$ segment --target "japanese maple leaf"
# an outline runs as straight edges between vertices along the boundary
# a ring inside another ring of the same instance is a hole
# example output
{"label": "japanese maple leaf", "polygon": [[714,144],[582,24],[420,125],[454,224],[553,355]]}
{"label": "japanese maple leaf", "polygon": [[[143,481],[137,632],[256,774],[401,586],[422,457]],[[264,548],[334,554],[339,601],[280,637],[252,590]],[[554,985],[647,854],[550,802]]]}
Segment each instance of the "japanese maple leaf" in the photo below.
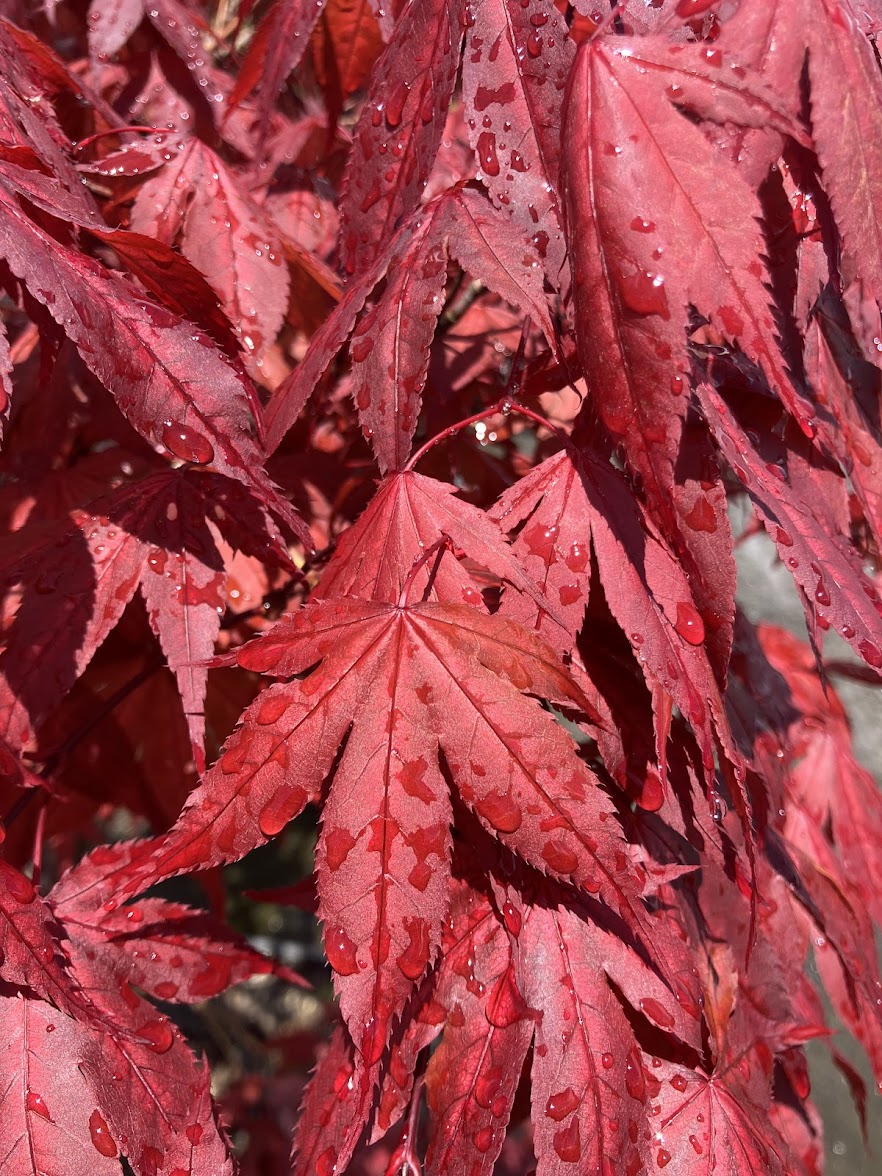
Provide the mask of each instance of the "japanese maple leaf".
{"label": "japanese maple leaf", "polygon": [[789,753],[787,786],[819,827],[825,830],[836,851],[846,876],[877,923],[882,917],[882,874],[875,850],[882,839],[882,800],[872,775],[855,758],[847,715],[839,697],[820,679],[812,653],[789,633],[763,625],[760,634],[764,650],[772,666],[785,677],[794,697],[798,698],[800,715],[787,730],[785,746]]}
{"label": "japanese maple leaf", "polygon": [[[17,1156],[15,1172],[79,1171],[83,1156],[129,1157],[138,1172],[170,1172],[173,1168],[206,1174],[231,1171],[225,1142],[214,1119],[204,1070],[198,1069],[179,1035],[130,985],[136,983],[170,1000],[169,974],[176,975],[184,999],[205,999],[237,980],[274,967],[228,934],[219,935],[207,916],[193,928],[204,954],[195,952],[180,931],[182,909],[155,899],[121,913],[77,911],[75,901],[55,892],[42,899],[28,880],[1,862],[4,886],[0,931],[4,993],[0,1001],[6,1072],[12,1077],[0,1093],[0,1157]],[[163,968],[156,941],[141,940],[153,949],[141,963],[137,947],[113,932],[115,923],[128,930],[152,917],[168,920],[172,963],[175,949],[190,958]],[[46,1152],[57,1145],[59,1131],[69,1137],[70,1168],[55,1168]]]}
{"label": "japanese maple leaf", "polygon": [[802,68],[807,56],[811,133],[843,246],[843,268],[847,281],[859,276],[877,302],[882,300],[882,98],[882,80],[872,44],[859,30],[856,8],[849,0],[797,0],[793,3],[746,0],[723,27],[719,50],[737,52],[740,62],[754,67],[796,113],[804,102],[800,86]]}
{"label": "japanese maple leaf", "polygon": [[132,209],[132,228],[169,246],[176,244],[216,292],[230,321],[235,324],[242,347],[256,359],[262,358],[267,347],[275,341],[287,310],[289,282],[282,249],[276,230],[262,209],[254,203],[241,181],[209,147],[194,137],[156,174],[148,179],[139,191]]}
{"label": "japanese maple leaf", "polygon": [[253,390],[243,373],[236,370],[206,336],[169,311],[143,299],[122,278],[53,239],[25,214],[13,195],[0,191],[0,254],[38,302],[42,303],[76,346],[86,364],[114,395],[122,412],[145,437],[182,461],[208,465],[249,486],[305,539],[306,527],[266,476],[257,446],[248,433],[248,415],[253,407]]}
{"label": "japanese maple leaf", "polygon": [[661,1168],[672,1165],[672,1171],[686,1171],[701,1176],[712,1173],[736,1176],[757,1172],[780,1176],[801,1170],[785,1141],[778,1134],[769,1118],[772,1059],[771,1052],[760,1043],[709,1075],[665,1061],[651,1073],[661,1085],[655,1102],[660,1114],[653,1121],[655,1130],[653,1152],[656,1165]]}
{"label": "japanese maple leaf", "polygon": [[707,771],[713,771],[714,729],[726,730],[723,702],[704,648],[706,625],[694,605],[687,577],[663,539],[653,533],[618,473],[586,452],[569,447],[542,462],[504,494],[491,513],[509,531],[521,527],[512,548],[544,593],[562,611],[565,625],[538,611],[534,602],[507,589],[502,611],[539,631],[558,651],[570,651],[581,628],[589,593],[592,550],[610,610],[629,641],[653,695],[658,761],[665,768],[668,714],[661,698],[667,693],[691,723],[699,738]]}
{"label": "japanese maple leaf", "polygon": [[349,595],[391,603],[396,603],[407,580],[414,594],[427,594],[432,599],[483,606],[475,581],[447,548],[439,551],[438,559],[414,568],[414,564],[441,534],[447,536],[455,549],[517,588],[541,610],[548,610],[560,620],[560,610],[532,578],[506,542],[496,522],[479,509],[457,497],[455,487],[410,471],[386,477],[366,510],[340,540],[338,549],[315,593],[320,598]]}
{"label": "japanese maple leaf", "polygon": [[101,1026],[101,1018],[87,994],[83,993],[71,973],[69,961],[62,946],[62,931],[51,907],[36,891],[31,881],[5,861],[0,860],[0,975],[5,983],[38,995],[61,1012],[92,1026]]}
{"label": "japanese maple leaf", "polygon": [[172,470],[160,472],[95,502],[90,509],[77,510],[67,526],[59,526],[4,569],[5,582],[24,581],[26,590],[0,659],[0,704],[6,737],[21,747],[84,669],[119,619],[140,584],[150,620],[177,680],[197,762],[204,766],[204,700],[207,672],[203,663],[211,656],[225,603],[226,571],[205,514],[239,547],[281,563],[288,560],[261,507],[226,479]]}
{"label": "japanese maple leaf", "polygon": [[811,624],[817,615],[825,627],[832,626],[874,670],[882,669],[882,603],[872,581],[865,575],[857,559],[840,536],[830,532],[810,502],[796,492],[776,466],[774,474],[711,385],[701,384],[698,390],[703,412],[721,451],[750,496],[767,531],[801,592]]}
{"label": "japanese maple leaf", "polygon": [[385,250],[400,221],[416,209],[439,147],[459,65],[464,7],[462,0],[409,0],[397,21],[391,38],[372,75],[370,90],[356,126],[346,172],[341,203],[341,253],[348,273],[361,273]]}
{"label": "japanese maple leaf", "polygon": [[[369,438],[382,471],[403,468],[409,456],[429,364],[429,351],[443,304],[448,255],[508,301],[536,319],[554,349],[554,332],[544,297],[536,248],[511,232],[510,224],[478,192],[455,189],[436,198],[404,225],[381,258],[348,288],[345,295],[313,338],[305,359],[276,391],[267,412],[269,448],[277,447],[347,338],[353,371],[353,394],[364,432]],[[379,298],[365,310],[368,297],[385,277],[385,286]]]}
{"label": "japanese maple leaf", "polygon": [[525,5],[518,0],[486,0],[475,8],[474,19],[467,29],[463,62],[463,95],[468,114],[468,138],[478,158],[479,175],[496,206],[507,210],[522,232],[537,244],[548,279],[555,290],[560,286],[565,257],[559,205],[561,121],[564,88],[575,52],[562,14],[550,0],[533,0]]}
{"label": "japanese maple leaf", "polygon": [[[877,370],[861,363],[856,357],[845,354],[845,373],[840,368],[825,335],[826,330],[834,342],[843,342],[842,331],[825,316],[819,315],[809,327],[806,345],[806,367],[819,404],[826,409],[839,427],[831,428],[826,420],[819,421],[819,434],[848,473],[868,523],[878,543],[882,540],[882,437],[871,419],[872,394],[878,378]],[[874,373],[872,381],[860,378],[868,372]]]}
{"label": "japanese maple leaf", "polygon": [[477,910],[471,914],[476,923],[470,935],[450,945],[445,972],[437,992],[438,1002],[451,1010],[439,1045],[433,1055],[426,1072],[427,1100],[434,1124],[426,1161],[427,1176],[449,1173],[453,1176],[490,1176],[501,1147],[534,1027],[527,1007],[515,988],[511,947],[506,929],[495,917],[476,921]]}
{"label": "japanese maple leaf", "polygon": [[144,0],[91,0],[89,7],[89,19],[87,29],[90,53],[95,57],[106,59],[117,53],[126,43],[144,17]]}
{"label": "japanese maple leaf", "polygon": [[244,713],[243,722],[167,837],[137,848],[138,864],[128,871],[127,887],[193,867],[231,860],[280,831],[320,789],[345,734],[351,729],[325,805],[318,852],[320,912],[325,922],[325,944],[352,1037],[368,1065],[380,1056],[391,1024],[437,951],[445,910],[451,808],[438,757],[442,751],[458,793],[492,834],[539,869],[595,893],[652,941],[640,899],[645,879],[618,832],[611,806],[558,723],[520,691],[581,706],[581,695],[547,646],[518,625],[457,604],[386,605],[349,598],[314,603],[238,654],[239,665],[288,678],[320,663],[306,678],[271,687]]}
{"label": "japanese maple leaf", "polygon": [[376,10],[369,0],[330,0],[317,26],[315,41],[315,64],[320,80],[332,94],[338,86],[341,99],[348,98],[364,85],[383,46],[379,21],[388,27],[392,14],[386,14],[385,10]]}
{"label": "japanese maple leaf", "polygon": [[313,28],[321,15],[323,6],[304,0],[276,0],[261,21],[250,43],[229,100],[229,108],[233,109],[242,102],[254,91],[258,90],[257,107],[260,118],[261,134],[265,133],[277,97],[288,76],[297,66],[307,48]]}
{"label": "japanese maple leaf", "polygon": [[232,1176],[232,1166],[225,1141],[213,1115],[206,1072],[197,1068],[182,1041],[167,1026],[152,1045],[140,1045],[88,1030],[48,1004],[23,995],[0,995],[3,1073],[9,1077],[0,1091],[0,1159],[9,1170],[27,1176],[84,1176],[119,1173],[119,1155],[127,1156],[139,1176],[177,1171],[194,1176]]}
{"label": "japanese maple leaf", "polygon": [[[649,1158],[645,1141],[648,1112],[643,1062],[633,1031],[607,983],[587,927],[566,907],[531,907],[516,942],[519,984],[529,1005],[544,1012],[536,1028],[531,1077],[535,1149],[540,1173],[564,1173],[579,1163],[589,1171],[637,1171]],[[649,1002],[663,1011],[668,1003]]]}
{"label": "japanese maple leaf", "polygon": [[708,317],[720,333],[757,361],[770,384],[806,429],[812,411],[791,383],[776,340],[759,229],[747,230],[761,216],[758,199],[737,171],[684,115],[680,105],[704,118],[789,128],[798,135],[775,96],[748,79],[736,61],[725,62],[703,46],[675,45],[650,37],[630,39],[616,38],[592,41],[581,48],[570,79],[564,131],[568,230],[570,235],[577,339],[592,406],[615,441],[622,444],[630,467],[643,478],[648,501],[671,537],[688,537],[675,512],[674,469],[680,447],[689,361],[686,338],[689,305]]}
{"label": "japanese maple leaf", "polygon": [[196,1003],[218,995],[231,986],[255,976],[274,974],[289,982],[302,985],[306,983],[297,973],[257,952],[244,938],[205,912],[157,898],[146,898],[135,904],[123,906],[109,912],[103,909],[97,918],[91,908],[79,913],[73,902],[59,905],[67,934],[79,933],[82,938],[92,940],[118,960],[120,974],[128,984],[156,999],[178,1003]]}

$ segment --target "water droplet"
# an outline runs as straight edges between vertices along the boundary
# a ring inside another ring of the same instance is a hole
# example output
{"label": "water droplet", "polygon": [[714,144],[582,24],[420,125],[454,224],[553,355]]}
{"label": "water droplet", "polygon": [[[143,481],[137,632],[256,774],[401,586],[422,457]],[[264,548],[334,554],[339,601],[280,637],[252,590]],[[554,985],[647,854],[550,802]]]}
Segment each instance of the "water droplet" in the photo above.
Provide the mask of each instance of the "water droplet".
{"label": "water droplet", "polygon": [[430,947],[428,922],[421,918],[405,918],[404,924],[409,940],[407,947],[397,958],[396,963],[403,974],[409,979],[414,981],[418,980],[425,970],[428,962]]}
{"label": "water droplet", "polygon": [[208,464],[214,459],[214,449],[210,442],[203,436],[184,424],[167,420],[164,424],[161,435],[162,443],[168,451],[181,460],[198,464]]}
{"label": "water droplet", "polygon": [[669,1080],[674,1089],[682,1093],[687,1089],[687,1080],[684,1075],[677,1073]]}
{"label": "water droplet", "polygon": [[353,975],[359,971],[356,945],[341,926],[326,928],[325,937],[325,951],[329,962],[334,970],[341,976]]}
{"label": "water droplet", "polygon": [[117,1154],[117,1147],[109,1132],[106,1122],[96,1108],[91,1115],[89,1121],[90,1138],[93,1145],[100,1154],[108,1158],[114,1158]]}
{"label": "water droplet", "polygon": [[645,271],[639,271],[629,276],[623,276],[620,280],[619,286],[624,306],[633,313],[641,316],[657,315],[667,321],[671,318],[662,276]]}
{"label": "water droplet", "polygon": [[5,861],[0,861],[0,882],[13,900],[23,905],[30,904],[34,900],[36,892],[30,880]]}
{"label": "water droplet", "polygon": [[666,1029],[670,1029],[674,1027],[675,1023],[675,1018],[662,1004],[653,998],[640,999],[640,1007],[645,1014],[660,1027]]}
{"label": "water droplet", "polygon": [[521,914],[513,904],[508,900],[503,904],[502,911],[503,920],[510,934],[517,938],[520,934],[522,923]]}
{"label": "water droplet", "polygon": [[498,176],[500,169],[496,149],[496,139],[495,134],[485,131],[478,136],[476,148],[480,164],[484,173],[489,176]]}
{"label": "water droplet", "polygon": [[580,1104],[579,1099],[570,1086],[562,1091],[549,1097],[546,1104],[545,1113],[547,1117],[559,1122],[574,1112]]}
{"label": "water droplet", "polygon": [[474,807],[479,816],[494,828],[497,832],[509,834],[516,832],[522,824],[523,816],[521,809],[510,795],[497,792],[491,792],[473,802]]}
{"label": "water droplet", "polygon": [[526,44],[527,51],[530,56],[534,58],[540,56],[543,46],[543,40],[541,35],[534,30],[530,34],[527,39]]}
{"label": "water droplet", "polygon": [[354,362],[364,362],[374,349],[374,340],[366,335],[355,338],[350,345],[350,356]]}
{"label": "water droplet", "polygon": [[297,785],[285,784],[276,789],[272,797],[258,814],[258,826],[265,837],[272,837],[278,834],[301,810],[307,799],[304,789]]}
{"label": "water droplet", "polygon": [[494,1066],[485,1073],[483,1071],[479,1073],[475,1086],[475,1101],[483,1108],[489,1108],[497,1095],[502,1079],[503,1073],[500,1067]]}
{"label": "water droplet", "polygon": [[549,841],[542,850],[542,856],[550,868],[557,873],[566,875],[574,873],[578,867],[578,858],[576,854],[568,849],[559,842]]}
{"label": "water droplet", "polygon": [[867,640],[862,640],[858,646],[858,651],[867,663],[877,669],[882,669],[882,653],[879,648]]}
{"label": "water droplet", "polygon": [[169,1021],[165,1017],[142,1024],[136,1031],[138,1036],[144,1038],[153,1052],[159,1054],[164,1054],[170,1049],[174,1041],[174,1032]]}
{"label": "water droplet", "polygon": [[626,1065],[625,1084],[629,1095],[639,1101],[644,1101],[646,1085],[642,1063],[637,1046],[632,1046],[628,1053]]}
{"label": "water droplet", "polygon": [[670,1161],[672,1157],[670,1152],[663,1148],[660,1148],[657,1154],[656,1160],[659,1168],[664,1168]]}
{"label": "water droplet", "polygon": [[28,1088],[26,1096],[26,1109],[52,1123],[50,1114],[42,1095],[33,1091]]}
{"label": "water droplet", "polygon": [[675,624],[676,631],[684,640],[693,645],[699,645],[705,640],[705,629],[702,619],[692,604],[688,602],[677,602],[677,616]]}
{"label": "water droplet", "polygon": [[578,1163],[582,1156],[582,1148],[580,1136],[580,1124],[578,1118],[574,1118],[567,1126],[557,1131],[553,1137],[554,1150],[562,1161],[568,1163]]}
{"label": "water droplet", "polygon": [[604,1052],[601,1056],[601,1063],[604,1069],[611,1069],[614,1064],[614,1055],[610,1052]]}

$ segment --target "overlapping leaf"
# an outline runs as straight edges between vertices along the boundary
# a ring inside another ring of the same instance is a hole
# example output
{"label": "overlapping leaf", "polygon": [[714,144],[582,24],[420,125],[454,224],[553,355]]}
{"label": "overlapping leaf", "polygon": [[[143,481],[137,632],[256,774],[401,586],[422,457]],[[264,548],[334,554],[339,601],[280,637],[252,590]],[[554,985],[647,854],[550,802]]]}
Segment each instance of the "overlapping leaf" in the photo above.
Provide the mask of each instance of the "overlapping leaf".
{"label": "overlapping leaf", "polygon": [[132,228],[167,245],[177,245],[215,290],[230,321],[236,325],[241,346],[256,359],[261,359],[278,334],[288,305],[288,277],[280,242],[274,227],[217,154],[195,137],[140,189],[132,210]]}
{"label": "overlapping leaf", "polygon": [[679,104],[705,118],[788,126],[786,112],[762,86],[746,80],[744,68],[713,50],[644,39],[591,42],[580,51],[571,78],[565,125],[567,216],[570,239],[577,336],[593,408],[642,480],[655,514],[673,537],[683,533],[672,492],[681,438],[689,365],[686,342],[687,310],[691,304],[722,334],[758,362],[767,380],[801,423],[810,419],[810,408],[791,383],[776,341],[758,225],[759,203],[745,181],[686,117]]}
{"label": "overlapping leaf", "polygon": [[[120,618],[139,585],[153,626],[177,680],[197,762],[204,767],[204,701],[207,672],[203,664],[213,653],[225,601],[225,567],[206,519],[206,511],[236,545],[276,562],[287,562],[286,554],[258,502],[235,493],[235,482],[167,471],[126,488],[74,514],[69,524],[52,529],[42,542],[12,558],[2,572],[6,584],[24,583],[24,596],[0,658],[3,730],[16,747],[24,744],[81,673]],[[216,499],[209,507],[208,494]]]}
{"label": "overlapping leaf", "polygon": [[[465,269],[537,322],[554,347],[552,324],[543,295],[536,248],[512,233],[505,219],[473,190],[445,192],[401,228],[386,254],[361,277],[357,278],[313,339],[307,356],[275,393],[267,413],[269,447],[274,450],[299,414],[347,338],[353,367],[353,393],[365,434],[369,437],[381,470],[402,469],[409,455],[429,363],[429,350],[443,302],[448,256],[454,257]],[[385,287],[376,302],[365,311],[365,303],[385,277]]]}

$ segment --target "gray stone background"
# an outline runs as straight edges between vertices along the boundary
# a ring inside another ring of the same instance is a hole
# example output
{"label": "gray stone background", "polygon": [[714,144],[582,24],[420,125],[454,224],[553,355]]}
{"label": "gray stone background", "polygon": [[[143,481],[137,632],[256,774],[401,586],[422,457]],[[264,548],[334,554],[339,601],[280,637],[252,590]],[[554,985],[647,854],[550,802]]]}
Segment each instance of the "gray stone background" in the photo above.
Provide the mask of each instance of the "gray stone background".
{"label": "gray stone background", "polygon": [[[824,1045],[809,1042],[808,1053],[814,1100],[824,1120],[827,1158],[826,1172],[831,1176],[880,1176],[882,1172],[882,1100],[876,1092],[876,1083],[860,1049],[844,1031],[837,1035],[836,1045],[857,1068],[867,1082],[869,1155],[864,1147],[858,1118],[846,1082],[832,1065]],[[788,570],[778,561],[772,543],[764,533],[745,539],[737,548],[739,602],[751,621],[769,621],[805,638],[806,632],[802,608]],[[850,715],[856,755],[882,786],[882,692],[878,689],[835,676],[832,681]],[[832,633],[825,635],[825,652],[837,660],[854,659],[849,647]]]}

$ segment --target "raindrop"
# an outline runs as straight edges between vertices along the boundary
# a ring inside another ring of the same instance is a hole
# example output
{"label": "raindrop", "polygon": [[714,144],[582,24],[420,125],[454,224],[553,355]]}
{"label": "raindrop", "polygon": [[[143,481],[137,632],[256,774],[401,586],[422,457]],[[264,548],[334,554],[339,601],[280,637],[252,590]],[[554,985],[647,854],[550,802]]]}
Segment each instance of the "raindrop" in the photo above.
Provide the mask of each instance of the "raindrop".
{"label": "raindrop", "polygon": [[341,976],[353,975],[359,971],[356,945],[341,926],[327,928],[325,935],[325,951],[329,962],[334,970]]}
{"label": "raindrop", "polygon": [[161,442],[173,455],[181,460],[198,464],[208,464],[214,459],[214,449],[210,442],[203,436],[184,424],[167,420],[164,424],[161,435]]}
{"label": "raindrop", "polygon": [[93,1145],[100,1154],[108,1158],[114,1158],[117,1154],[117,1147],[109,1132],[106,1122],[96,1108],[91,1115],[89,1121],[90,1138]]}

